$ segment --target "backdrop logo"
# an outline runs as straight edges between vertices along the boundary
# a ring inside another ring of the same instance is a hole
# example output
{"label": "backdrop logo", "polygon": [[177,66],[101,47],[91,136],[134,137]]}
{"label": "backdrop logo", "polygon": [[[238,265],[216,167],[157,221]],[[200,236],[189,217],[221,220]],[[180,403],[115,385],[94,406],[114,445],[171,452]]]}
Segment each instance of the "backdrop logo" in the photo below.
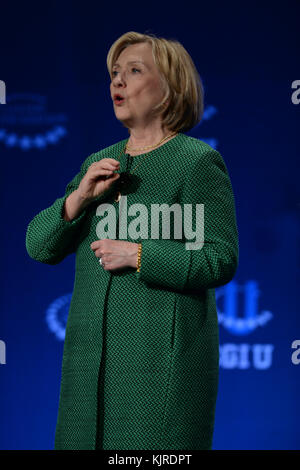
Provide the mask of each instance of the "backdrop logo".
{"label": "backdrop logo", "polygon": [[67,134],[66,125],[67,117],[61,113],[52,114],[47,111],[46,102],[46,97],[36,94],[15,93],[7,95],[7,105],[1,109],[0,120],[0,141],[8,148],[18,148],[22,150],[38,149],[42,150],[52,145],[57,145],[62,138]]}
{"label": "backdrop logo", "polygon": [[[233,281],[223,287],[216,289],[216,301],[222,297],[223,297],[223,311],[218,310],[218,319],[225,329],[235,335],[247,335],[256,329],[256,328],[264,326],[273,316],[271,312],[267,310],[264,310],[258,313],[258,298],[260,293],[256,281],[249,281],[245,283],[244,287],[238,286],[236,282]],[[238,316],[240,292],[244,294],[244,301],[242,305],[242,317]]]}
{"label": "backdrop logo", "polygon": [[6,86],[4,81],[0,80],[0,104],[6,104]]}
{"label": "backdrop logo", "polygon": [[65,332],[72,294],[73,293],[67,294],[58,298],[51,303],[46,311],[46,321],[49,328],[56,336],[60,340],[65,340]]}
{"label": "backdrop logo", "polygon": [[199,124],[198,124],[194,127],[193,131],[195,131],[197,135],[197,138],[205,142],[215,149],[217,149],[218,144],[218,140],[214,137],[199,137],[198,132],[200,127],[203,123],[205,121],[211,120],[218,111],[216,107],[212,105],[209,105],[205,108],[202,119]]}
{"label": "backdrop logo", "polygon": [[[266,325],[273,316],[271,312],[267,310],[258,311],[258,300],[260,292],[256,281],[247,281],[244,286],[240,286],[234,281],[232,281],[225,286],[215,289],[216,300],[223,300],[223,309],[218,308],[218,321],[228,332],[236,336],[242,336],[249,335],[257,329]],[[264,370],[270,368],[272,364],[274,344],[263,344],[231,343],[220,344],[220,359],[219,366],[225,369],[248,369],[252,367],[255,369]],[[241,310],[242,315],[239,314]]]}

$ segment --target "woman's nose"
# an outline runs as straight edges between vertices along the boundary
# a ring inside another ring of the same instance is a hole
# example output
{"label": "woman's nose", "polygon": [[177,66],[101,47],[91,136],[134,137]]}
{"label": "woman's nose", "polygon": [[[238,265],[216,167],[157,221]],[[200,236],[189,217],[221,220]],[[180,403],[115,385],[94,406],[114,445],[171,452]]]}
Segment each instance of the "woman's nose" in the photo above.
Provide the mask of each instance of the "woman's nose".
{"label": "woman's nose", "polygon": [[114,85],[120,87],[120,86],[124,86],[125,84],[125,80],[123,76],[123,75],[120,74],[122,73],[118,73],[116,77],[114,79]]}

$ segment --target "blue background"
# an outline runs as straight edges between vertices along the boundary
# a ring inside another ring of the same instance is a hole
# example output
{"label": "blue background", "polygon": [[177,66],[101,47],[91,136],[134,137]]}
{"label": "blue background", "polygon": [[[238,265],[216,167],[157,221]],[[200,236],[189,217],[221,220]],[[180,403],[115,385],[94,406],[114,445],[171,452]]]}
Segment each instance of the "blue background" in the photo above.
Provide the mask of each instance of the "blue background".
{"label": "blue background", "polygon": [[[58,403],[63,343],[51,329],[49,318],[49,306],[61,321],[68,307],[57,308],[57,300],[70,295],[73,288],[75,255],[69,256],[57,266],[44,265],[31,259],[26,252],[25,239],[27,225],[34,216],[64,194],[65,188],[88,155],[127,137],[127,131],[115,117],[109,92],[109,77],[106,67],[106,55],[111,44],[122,34],[131,30],[179,40],[192,56],[204,83],[206,112],[202,123],[187,134],[208,142],[220,152],[228,168],[235,195],[240,242],[240,258],[238,270],[232,282],[218,292],[218,312],[227,322],[220,322],[220,376],[213,449],[300,449],[299,414],[300,365],[292,363],[292,341],[300,339],[299,300],[300,235],[299,134],[300,105],[293,104],[291,83],[300,78],[299,53],[299,2],[286,2],[280,5],[263,2],[232,4],[228,2],[189,2],[179,8],[173,2],[119,3],[50,1],[45,3],[13,2],[1,6],[0,79],[6,82],[8,104],[0,106],[1,204],[1,299],[0,338],[6,344],[6,364],[0,364],[0,449],[53,449]],[[235,288],[236,313],[230,303],[230,289]],[[242,325],[253,318],[255,327],[249,332]],[[259,321],[264,311],[270,312],[267,321]],[[233,318],[232,328],[228,327],[228,319]],[[257,301],[257,308],[250,308]]]}

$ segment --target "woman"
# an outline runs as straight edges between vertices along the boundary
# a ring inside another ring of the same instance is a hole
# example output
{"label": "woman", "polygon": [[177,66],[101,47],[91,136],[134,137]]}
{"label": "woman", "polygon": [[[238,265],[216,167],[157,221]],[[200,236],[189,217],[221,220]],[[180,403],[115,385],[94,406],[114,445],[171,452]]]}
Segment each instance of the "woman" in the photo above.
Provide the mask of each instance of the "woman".
{"label": "woman", "polygon": [[[71,253],[76,252],[76,269],[74,289],[67,324],[63,358],[60,400],[55,442],[55,449],[173,449],[178,450],[211,449],[218,384],[219,358],[218,327],[214,288],[226,284],[233,278],[238,262],[238,240],[233,193],[226,166],[220,154],[206,143],[183,133],[199,122],[203,112],[203,97],[201,81],[190,56],[179,42],[133,32],[121,36],[108,51],[107,64],[111,79],[110,91],[116,116],[129,131],[129,138],[93,154],[84,161],[80,171],[67,186],[65,195],[35,217],[27,228],[26,244],[29,255],[40,263],[57,264]],[[200,224],[196,216],[184,218],[185,230],[179,238],[172,228],[167,237],[161,235],[166,226],[156,220],[145,218],[145,207],[149,215],[156,204],[178,205],[182,208],[204,204],[204,218]],[[119,223],[124,209],[129,213],[135,203],[144,215],[139,218],[139,228],[121,237],[121,228],[111,226],[115,219],[112,215],[107,224],[111,236],[103,235],[103,223],[113,208]],[[186,246],[187,234],[205,228],[201,243],[190,248]]]}

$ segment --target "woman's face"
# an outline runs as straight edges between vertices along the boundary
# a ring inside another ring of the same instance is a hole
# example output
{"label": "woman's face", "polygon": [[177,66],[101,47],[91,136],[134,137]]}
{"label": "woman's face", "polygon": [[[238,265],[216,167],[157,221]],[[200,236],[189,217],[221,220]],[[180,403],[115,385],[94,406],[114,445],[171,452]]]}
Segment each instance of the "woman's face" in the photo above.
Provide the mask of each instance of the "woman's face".
{"label": "woman's face", "polygon": [[[150,43],[141,43],[128,46],[122,51],[113,66],[112,75],[113,76],[110,87],[111,95],[114,105],[114,109],[117,119],[123,122],[126,127],[131,128],[148,125],[155,117],[151,112],[155,106],[162,100],[164,92],[159,72],[154,62],[152,54],[152,49]],[[116,97],[119,95],[123,99],[119,101]]]}

